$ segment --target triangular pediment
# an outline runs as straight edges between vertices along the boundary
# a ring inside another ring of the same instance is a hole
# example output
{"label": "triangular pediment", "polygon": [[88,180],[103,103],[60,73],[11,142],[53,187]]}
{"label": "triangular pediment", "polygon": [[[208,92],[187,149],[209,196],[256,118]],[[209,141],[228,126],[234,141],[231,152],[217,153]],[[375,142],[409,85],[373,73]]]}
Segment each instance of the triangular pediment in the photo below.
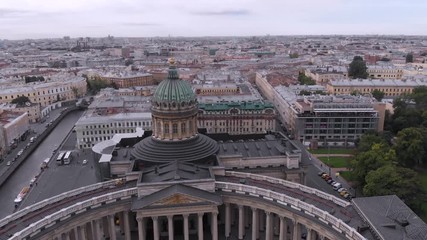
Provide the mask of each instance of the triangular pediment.
{"label": "triangular pediment", "polygon": [[159,200],[148,206],[162,206],[173,205],[192,204],[202,203],[207,202],[203,200],[195,197],[186,195],[184,194],[177,193],[170,196]]}
{"label": "triangular pediment", "polygon": [[222,205],[222,198],[218,195],[213,192],[208,192],[203,190],[188,186],[178,184],[166,188],[147,196],[136,199],[132,203],[132,209],[135,210],[146,208],[151,208],[173,206],[206,205]]}

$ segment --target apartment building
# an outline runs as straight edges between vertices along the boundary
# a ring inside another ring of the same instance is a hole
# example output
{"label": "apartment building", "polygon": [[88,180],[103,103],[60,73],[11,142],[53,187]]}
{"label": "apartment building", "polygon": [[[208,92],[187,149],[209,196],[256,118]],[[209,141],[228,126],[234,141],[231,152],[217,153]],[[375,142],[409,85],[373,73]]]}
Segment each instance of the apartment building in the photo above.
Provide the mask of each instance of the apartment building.
{"label": "apartment building", "polygon": [[398,68],[392,65],[369,65],[367,71],[370,78],[386,78],[401,79],[403,75],[403,69]]}
{"label": "apartment building", "polygon": [[21,96],[27,96],[32,103],[37,103],[41,105],[41,107],[45,107],[55,102],[75,100],[79,96],[85,95],[87,91],[87,87],[86,80],[82,77],[68,75],[68,76],[53,77],[49,80],[45,82],[34,82],[25,84],[23,81],[18,81],[0,86],[0,103],[10,103],[12,100]]}
{"label": "apartment building", "polygon": [[198,121],[198,128],[206,128],[207,133],[227,133],[231,135],[260,134],[275,130],[276,122],[276,112],[273,105],[271,103],[263,101],[258,101],[254,102],[223,102],[203,104],[199,104]]}
{"label": "apartment building", "polygon": [[412,77],[410,78],[400,80],[396,79],[350,79],[334,80],[327,84],[327,89],[330,94],[350,94],[353,92],[357,92],[362,94],[374,92],[372,91],[377,90],[384,92],[384,97],[396,97],[401,95],[406,94],[412,93],[413,89],[417,87],[423,86],[427,86],[427,77],[423,77],[419,78]]}
{"label": "apartment building", "polygon": [[363,134],[369,131],[382,131],[383,129],[385,110],[385,104],[371,101],[373,99],[360,96],[343,95],[335,96],[327,96],[313,95],[311,96],[305,96],[292,104],[290,114],[289,130],[292,136],[304,143],[308,143],[314,140],[319,142],[319,145],[323,145],[329,142],[344,143],[353,142]]}
{"label": "apartment building", "polygon": [[318,85],[325,85],[331,80],[347,78],[348,76],[347,68],[342,66],[323,66],[325,67],[308,68],[304,71],[305,75],[312,78],[314,80],[315,80]]}
{"label": "apartment building", "polygon": [[21,136],[25,134],[29,129],[29,123],[28,114],[25,112],[14,112],[0,109],[0,155],[4,155],[8,150],[13,145],[19,140]]}
{"label": "apartment building", "polygon": [[32,103],[28,102],[24,104],[14,104],[6,103],[0,104],[0,109],[19,113],[27,113],[29,121],[33,123],[37,122],[40,120],[41,116],[41,112],[40,105],[36,103]]}

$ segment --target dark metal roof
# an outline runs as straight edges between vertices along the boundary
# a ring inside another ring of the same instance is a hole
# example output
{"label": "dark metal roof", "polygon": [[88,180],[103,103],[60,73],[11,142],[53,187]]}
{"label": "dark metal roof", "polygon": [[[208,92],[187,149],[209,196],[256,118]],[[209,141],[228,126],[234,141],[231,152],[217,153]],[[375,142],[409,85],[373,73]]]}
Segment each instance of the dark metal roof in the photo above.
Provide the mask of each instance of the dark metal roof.
{"label": "dark metal roof", "polygon": [[212,178],[211,174],[210,176],[209,166],[196,165],[192,163],[182,162],[176,160],[172,162],[164,164],[151,167],[144,171],[142,175],[142,179],[141,179],[143,183],[158,182],[174,181],[183,180],[191,180]]}
{"label": "dark metal roof", "polygon": [[354,206],[362,217],[369,223],[372,228],[381,239],[388,240],[423,240],[427,239],[427,224],[422,221],[400,198],[395,195],[390,195],[386,196],[381,196],[358,198],[353,199]]}
{"label": "dark metal roof", "polygon": [[192,162],[206,158],[215,154],[218,150],[218,146],[217,142],[206,136],[199,133],[198,135],[190,139],[178,141],[163,141],[157,140],[152,137],[147,137],[135,145],[134,149],[131,153],[135,158],[144,162],[157,163],[163,163],[175,161]]}
{"label": "dark metal roof", "polygon": [[132,210],[136,210],[148,207],[153,208],[149,206],[157,202],[162,202],[162,200],[166,199],[175,195],[180,195],[196,201],[194,202],[179,202],[174,205],[172,201],[171,204],[159,205],[155,205],[162,208],[167,207],[179,206],[192,205],[202,205],[209,204],[222,205],[222,198],[214,193],[205,191],[195,188],[180,184],[176,184],[159,191],[147,196],[133,200],[131,208]]}

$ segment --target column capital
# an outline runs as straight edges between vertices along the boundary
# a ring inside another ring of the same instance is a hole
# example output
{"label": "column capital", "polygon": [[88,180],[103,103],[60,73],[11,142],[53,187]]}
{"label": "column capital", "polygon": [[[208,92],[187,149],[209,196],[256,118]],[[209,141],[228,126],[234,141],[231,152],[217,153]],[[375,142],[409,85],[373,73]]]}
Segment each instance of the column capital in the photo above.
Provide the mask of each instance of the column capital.
{"label": "column capital", "polygon": [[174,215],[167,215],[168,220],[172,218],[173,218]]}
{"label": "column capital", "polygon": [[225,206],[229,207],[231,204],[227,202],[228,203],[224,203],[225,205]]}
{"label": "column capital", "polygon": [[269,215],[270,217],[271,213],[270,211],[269,211],[264,211],[266,215]]}
{"label": "column capital", "polygon": [[143,220],[145,218],[143,217],[138,216],[137,218],[136,216],[136,220],[139,222]]}
{"label": "column capital", "polygon": [[183,214],[181,215],[185,218],[188,218],[189,216],[189,214]]}
{"label": "column capital", "polygon": [[152,216],[152,220],[155,221],[159,220],[158,219],[158,216]]}
{"label": "column capital", "polygon": [[203,213],[199,213],[201,212],[197,213],[198,217],[203,217],[204,213],[202,212]]}
{"label": "column capital", "polygon": [[259,210],[255,207],[251,207],[251,210],[255,212],[255,211]]}

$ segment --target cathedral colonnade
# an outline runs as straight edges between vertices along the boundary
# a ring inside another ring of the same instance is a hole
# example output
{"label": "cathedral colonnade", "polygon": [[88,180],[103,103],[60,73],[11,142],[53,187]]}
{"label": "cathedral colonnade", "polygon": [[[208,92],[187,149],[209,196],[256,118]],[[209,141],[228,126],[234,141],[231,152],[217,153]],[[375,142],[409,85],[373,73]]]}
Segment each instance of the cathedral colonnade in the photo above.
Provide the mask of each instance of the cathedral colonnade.
{"label": "cathedral colonnade", "polygon": [[149,216],[142,211],[133,212],[128,209],[116,212],[112,208],[109,213],[95,214],[91,216],[104,215],[98,218],[80,218],[71,222],[44,235],[41,239],[46,240],[90,240],[107,239],[116,240],[120,239],[131,240],[156,240],[165,239],[172,240],[177,238],[186,240],[193,239],[210,239],[214,240],[221,239],[259,239],[271,240],[275,239],[284,240],[296,240],[305,239],[309,240],[344,239],[323,228],[319,224],[313,223],[302,217],[289,212],[283,215],[272,211],[266,206],[267,211],[256,205],[242,205],[225,201],[224,204],[210,211],[199,211],[191,212],[191,207],[182,214],[172,211],[161,211],[157,214]]}

